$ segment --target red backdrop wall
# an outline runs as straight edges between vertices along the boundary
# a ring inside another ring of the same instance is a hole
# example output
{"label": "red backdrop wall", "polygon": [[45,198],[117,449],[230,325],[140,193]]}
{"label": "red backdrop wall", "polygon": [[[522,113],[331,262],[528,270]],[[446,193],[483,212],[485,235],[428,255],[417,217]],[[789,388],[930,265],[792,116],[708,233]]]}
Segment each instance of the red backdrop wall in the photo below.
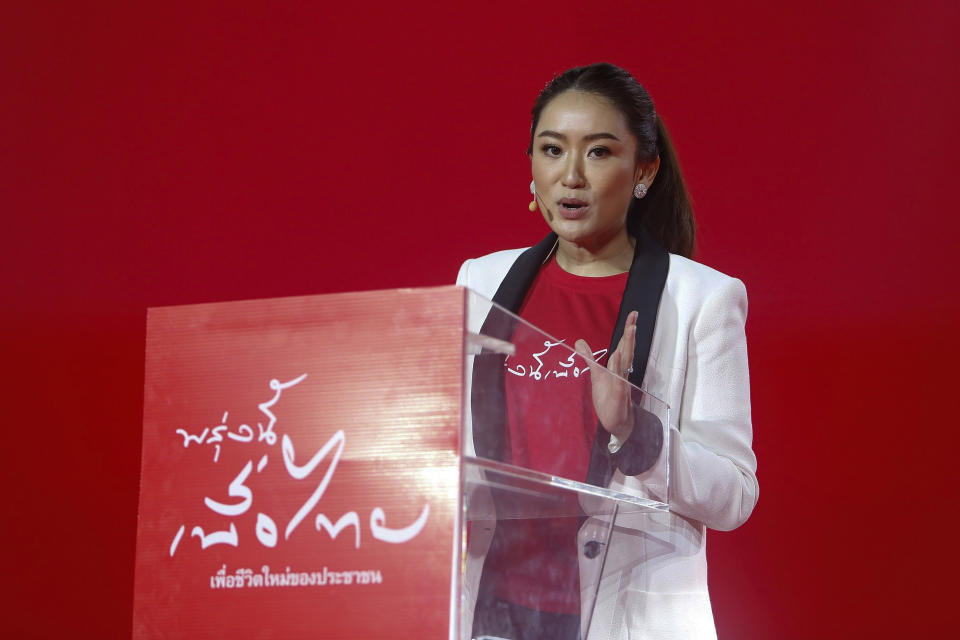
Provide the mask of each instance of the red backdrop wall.
{"label": "red backdrop wall", "polygon": [[746,281],[751,302],[748,328],[761,499],[752,519],[738,531],[710,536],[711,589],[721,638],[891,637],[931,635],[952,620],[954,484],[950,479],[956,452],[957,271],[958,70],[960,13],[956,2],[880,3],[555,2],[536,7],[501,1],[433,7],[307,3],[154,3],[5,3],[0,10],[0,173],[3,399],[3,632],[19,637],[128,637],[130,632],[143,376],[144,320],[147,306],[449,283],[462,259],[539,240],[545,224],[527,211],[529,170],[526,154],[529,104],[553,73],[576,64],[608,59],[631,69],[649,89],[672,132],[694,198],[700,229],[698,259]]}

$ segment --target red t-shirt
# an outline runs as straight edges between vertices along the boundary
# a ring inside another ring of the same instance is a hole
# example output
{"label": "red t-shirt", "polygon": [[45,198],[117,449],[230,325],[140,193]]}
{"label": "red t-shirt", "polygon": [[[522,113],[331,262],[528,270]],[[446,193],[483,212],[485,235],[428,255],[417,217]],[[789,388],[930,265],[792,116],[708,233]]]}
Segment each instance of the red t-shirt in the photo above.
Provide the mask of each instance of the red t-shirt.
{"label": "red t-shirt", "polygon": [[[571,353],[577,339],[584,339],[600,364],[606,364],[609,341],[613,333],[628,273],[596,278],[567,274],[553,258],[540,270],[518,314],[556,339],[548,340],[519,325],[512,336],[517,353],[506,360],[505,385],[509,449],[506,459],[516,465],[579,481],[586,479],[597,423],[588,382],[590,373],[582,358]],[[498,523],[498,543],[490,560],[499,579],[493,584],[496,596],[525,607],[555,613],[580,613],[579,575],[576,535],[580,522],[574,496],[568,517],[531,520],[505,520]]]}

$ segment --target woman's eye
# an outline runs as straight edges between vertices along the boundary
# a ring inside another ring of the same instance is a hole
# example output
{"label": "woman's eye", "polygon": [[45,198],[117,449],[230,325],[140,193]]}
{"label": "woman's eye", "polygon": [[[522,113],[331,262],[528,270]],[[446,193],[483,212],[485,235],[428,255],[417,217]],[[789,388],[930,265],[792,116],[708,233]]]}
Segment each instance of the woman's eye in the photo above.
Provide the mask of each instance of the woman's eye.
{"label": "woman's eye", "polygon": [[560,148],[556,145],[549,144],[542,146],[542,150],[545,155],[553,157],[559,157],[562,152]]}
{"label": "woman's eye", "polygon": [[596,147],[591,149],[589,153],[592,157],[596,157],[601,158],[610,155],[610,150],[605,147]]}

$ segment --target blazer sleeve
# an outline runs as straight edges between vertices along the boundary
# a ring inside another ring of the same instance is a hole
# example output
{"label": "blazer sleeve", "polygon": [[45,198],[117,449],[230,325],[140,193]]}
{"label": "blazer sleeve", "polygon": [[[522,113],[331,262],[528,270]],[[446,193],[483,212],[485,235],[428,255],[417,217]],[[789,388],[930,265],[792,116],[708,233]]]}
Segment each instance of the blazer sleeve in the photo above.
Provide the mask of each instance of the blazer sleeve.
{"label": "blazer sleeve", "polygon": [[745,325],[747,306],[746,289],[741,281],[730,278],[708,295],[690,329],[682,396],[676,429],[672,429],[670,441],[670,508],[678,514],[695,519],[714,529],[731,530],[743,524],[750,515],[758,499],[755,455],[752,449],[752,430]]}
{"label": "blazer sleeve", "polygon": [[468,286],[468,276],[469,266],[472,260],[468,260],[464,261],[459,270],[456,280],[456,285],[463,286]]}

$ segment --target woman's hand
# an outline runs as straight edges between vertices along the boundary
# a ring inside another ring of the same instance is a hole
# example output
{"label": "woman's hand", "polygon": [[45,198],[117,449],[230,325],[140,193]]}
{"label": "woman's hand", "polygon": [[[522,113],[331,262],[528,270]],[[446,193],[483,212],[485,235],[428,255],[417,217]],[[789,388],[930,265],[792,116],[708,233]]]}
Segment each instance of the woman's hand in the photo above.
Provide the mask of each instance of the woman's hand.
{"label": "woman's hand", "polygon": [[628,315],[622,336],[614,352],[609,356],[606,368],[594,360],[591,349],[584,340],[578,340],[575,344],[576,351],[587,361],[591,371],[591,383],[594,408],[601,425],[621,442],[628,438],[633,428],[633,411],[630,385],[617,377],[627,379],[632,370],[638,312],[634,311]]}

